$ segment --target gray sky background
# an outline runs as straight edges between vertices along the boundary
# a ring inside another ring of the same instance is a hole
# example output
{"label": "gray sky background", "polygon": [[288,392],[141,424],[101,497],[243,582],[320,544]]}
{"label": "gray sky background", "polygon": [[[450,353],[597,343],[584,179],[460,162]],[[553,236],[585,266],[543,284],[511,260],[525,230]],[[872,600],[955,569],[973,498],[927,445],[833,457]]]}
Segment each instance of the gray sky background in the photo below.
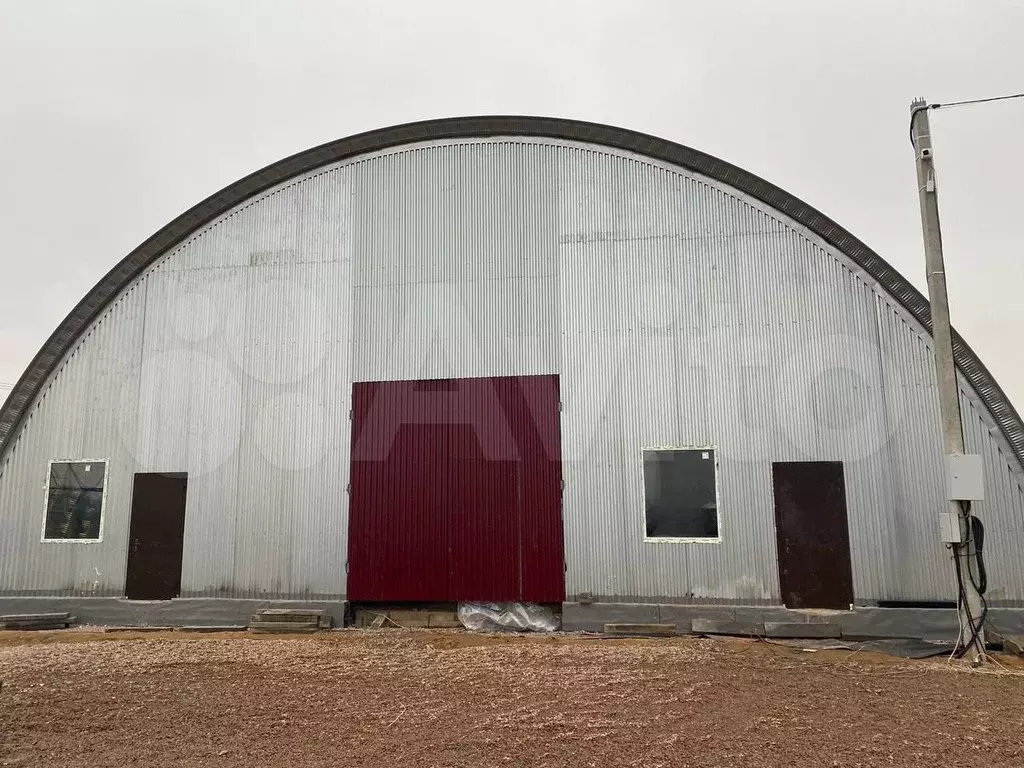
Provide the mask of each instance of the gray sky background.
{"label": "gray sky background", "polygon": [[[835,218],[924,290],[922,250],[912,151],[908,139],[909,101],[916,95],[947,101],[1024,91],[1024,2],[1009,0],[698,2],[415,2],[95,1],[0,0],[0,382],[13,383],[61,319],[101,276],[140,242],[189,206],[249,172],[299,150],[349,134],[410,120],[468,114],[544,114],[605,122],[658,135],[706,151],[763,176]],[[1023,100],[932,113],[953,320],[1020,409],[1024,409],[1024,368],[1018,335],[1024,322],[1024,250],[1018,237],[1023,170]]]}

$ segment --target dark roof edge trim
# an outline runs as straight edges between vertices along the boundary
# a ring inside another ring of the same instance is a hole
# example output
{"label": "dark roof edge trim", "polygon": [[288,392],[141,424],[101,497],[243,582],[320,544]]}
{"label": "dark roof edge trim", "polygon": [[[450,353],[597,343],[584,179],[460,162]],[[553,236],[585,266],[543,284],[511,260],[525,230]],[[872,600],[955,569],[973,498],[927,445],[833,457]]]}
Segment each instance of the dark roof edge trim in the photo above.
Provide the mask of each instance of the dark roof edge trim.
{"label": "dark roof edge trim", "polygon": [[[930,307],[925,297],[888,263],[849,232],[811,206],[761,178],[717,158],[673,142],[626,129],[574,120],[524,116],[482,116],[428,120],[375,130],[330,142],[282,159],[220,190],[179,216],[146,240],[105,275],[67,316],[40,349],[0,408],[0,460],[4,457],[26,415],[51,375],[93,321],[146,268],[195,231],[253,196],[316,168],[352,157],[397,146],[425,141],[496,136],[522,136],[590,143],[639,154],[705,175],[752,197],[790,217],[854,261],[930,332]],[[1012,403],[968,344],[954,332],[954,350],[959,369],[978,394],[1013,451],[1020,469],[1024,472],[1024,424]]]}

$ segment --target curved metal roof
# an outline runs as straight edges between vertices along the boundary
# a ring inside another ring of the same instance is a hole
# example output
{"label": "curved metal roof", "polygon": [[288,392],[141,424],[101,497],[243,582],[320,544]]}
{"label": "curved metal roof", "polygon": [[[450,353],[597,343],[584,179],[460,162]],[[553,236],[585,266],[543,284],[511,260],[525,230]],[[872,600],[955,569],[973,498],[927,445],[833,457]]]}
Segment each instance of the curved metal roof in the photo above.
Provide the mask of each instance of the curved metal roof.
{"label": "curved metal roof", "polygon": [[[111,301],[154,261],[199,228],[253,196],[298,175],[336,161],[387,148],[422,141],[495,136],[540,137],[590,143],[632,152],[703,174],[751,196],[789,216],[856,262],[929,331],[931,327],[929,302],[900,273],[857,238],[810,205],[757,176],[703,152],[656,137],[616,127],[565,119],[524,116],[482,116],[429,120],[380,129],[333,141],[278,161],[226,187],[183,213],[142,243],[113,268],[86,295],[53,332],[14,387],[0,411],[0,458],[4,455],[31,406],[53,372],[86,329]],[[954,352],[959,369],[980,396],[1024,470],[1024,425],[1013,405],[974,352],[959,335],[954,333]]]}

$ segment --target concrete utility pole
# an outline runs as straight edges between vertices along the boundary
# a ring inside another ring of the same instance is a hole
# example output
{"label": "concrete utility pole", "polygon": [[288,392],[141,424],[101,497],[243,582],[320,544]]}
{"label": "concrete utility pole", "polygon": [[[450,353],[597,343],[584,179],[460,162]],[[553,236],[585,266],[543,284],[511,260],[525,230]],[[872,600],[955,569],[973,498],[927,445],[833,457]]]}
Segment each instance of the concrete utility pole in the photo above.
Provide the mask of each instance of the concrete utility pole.
{"label": "concrete utility pole", "polygon": [[[937,380],[944,447],[947,456],[963,456],[964,443],[941,238],[934,161],[927,103],[923,98],[911,103],[911,125],[914,141],[928,285],[934,343]],[[969,660],[976,663],[984,659],[984,639],[982,598],[971,575],[976,572],[974,542],[968,513],[961,501],[951,499],[949,511],[960,524],[959,542],[950,541],[962,578],[964,600],[958,596],[962,641],[967,646],[966,653]]]}

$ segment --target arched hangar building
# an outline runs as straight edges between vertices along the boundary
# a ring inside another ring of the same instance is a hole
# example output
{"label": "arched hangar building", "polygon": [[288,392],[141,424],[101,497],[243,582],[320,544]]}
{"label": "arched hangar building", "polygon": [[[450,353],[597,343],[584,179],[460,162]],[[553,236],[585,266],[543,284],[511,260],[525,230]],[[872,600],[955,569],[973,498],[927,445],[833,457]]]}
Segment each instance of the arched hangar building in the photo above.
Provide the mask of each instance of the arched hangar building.
{"label": "arched hangar building", "polygon": [[[83,298],[34,359],[0,411],[0,612],[67,609],[89,622],[218,623],[247,616],[256,601],[321,603],[339,616],[346,605],[519,600],[562,605],[566,628],[594,627],[611,620],[683,622],[694,616],[787,620],[804,608],[832,608],[847,631],[956,630],[954,569],[939,534],[945,480],[927,300],[878,255],[814,208],[748,172],[682,145],[618,128],[558,119],[483,116],[420,122],[353,136],[289,157],[232,184],[174,220],[122,260]],[[990,615],[1013,627],[1024,625],[1024,425],[970,347],[956,340],[965,443],[985,461],[985,498],[973,510],[985,523]]]}

